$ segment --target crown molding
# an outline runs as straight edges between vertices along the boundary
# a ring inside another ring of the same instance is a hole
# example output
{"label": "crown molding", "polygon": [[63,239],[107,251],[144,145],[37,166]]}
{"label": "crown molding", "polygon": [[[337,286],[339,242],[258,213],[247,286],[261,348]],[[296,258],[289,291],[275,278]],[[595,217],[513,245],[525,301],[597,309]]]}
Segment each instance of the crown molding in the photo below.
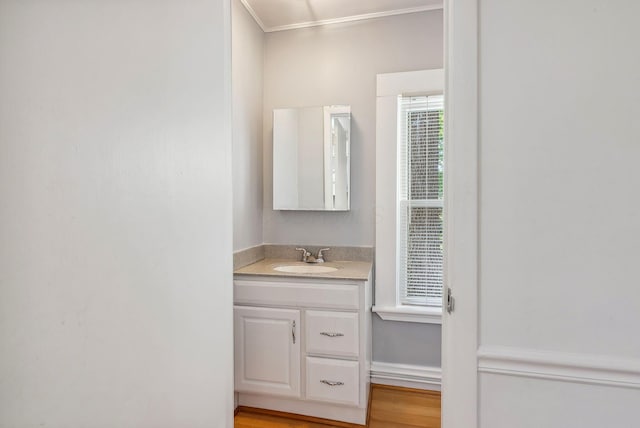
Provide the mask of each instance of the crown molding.
{"label": "crown molding", "polygon": [[241,2],[264,32],[267,33],[305,28],[337,24],[385,17],[422,12],[443,9],[442,1],[436,4],[411,8],[399,9],[381,12],[370,13],[330,19],[313,21],[270,27],[266,27],[262,21],[246,0],[241,0]]}
{"label": "crown molding", "polygon": [[264,32],[266,32],[265,25],[253,9],[246,0],[240,0],[243,5],[245,8],[253,18],[254,20],[262,30]]}

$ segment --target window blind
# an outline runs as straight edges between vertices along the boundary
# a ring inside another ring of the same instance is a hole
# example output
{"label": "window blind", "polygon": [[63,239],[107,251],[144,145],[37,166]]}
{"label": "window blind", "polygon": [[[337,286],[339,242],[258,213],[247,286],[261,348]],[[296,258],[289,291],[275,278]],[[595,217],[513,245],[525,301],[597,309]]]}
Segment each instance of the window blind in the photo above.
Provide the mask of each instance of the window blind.
{"label": "window blind", "polygon": [[441,94],[436,96],[399,97],[399,125],[398,134],[399,144],[398,261],[399,302],[404,305],[442,306],[443,275],[443,187],[444,155],[443,151],[444,135],[443,128],[444,98]]}

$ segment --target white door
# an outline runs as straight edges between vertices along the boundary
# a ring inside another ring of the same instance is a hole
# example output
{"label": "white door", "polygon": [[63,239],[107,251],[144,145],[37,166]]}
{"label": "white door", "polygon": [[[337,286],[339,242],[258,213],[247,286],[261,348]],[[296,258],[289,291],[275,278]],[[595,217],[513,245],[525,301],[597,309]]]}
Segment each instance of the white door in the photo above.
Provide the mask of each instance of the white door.
{"label": "white door", "polygon": [[445,0],[445,36],[446,40],[445,65],[446,82],[445,87],[445,151],[447,158],[445,206],[445,285],[451,289],[455,304],[451,313],[444,310],[442,332],[442,428],[476,428],[478,424],[478,365],[477,360],[478,338],[478,176],[478,92],[477,88],[478,0]]}
{"label": "white door", "polygon": [[265,393],[282,396],[295,397],[300,397],[300,310],[280,309],[234,306],[235,347],[235,389],[239,392]]}

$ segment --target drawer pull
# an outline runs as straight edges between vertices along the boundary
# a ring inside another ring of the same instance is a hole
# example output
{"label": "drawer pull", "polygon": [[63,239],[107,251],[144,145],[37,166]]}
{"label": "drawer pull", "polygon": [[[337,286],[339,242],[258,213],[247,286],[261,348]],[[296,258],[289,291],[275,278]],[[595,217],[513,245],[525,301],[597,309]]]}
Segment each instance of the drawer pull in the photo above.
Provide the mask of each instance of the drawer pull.
{"label": "drawer pull", "polygon": [[319,334],[324,336],[331,337],[342,337],[345,335],[342,333],[326,332],[322,332]]}
{"label": "drawer pull", "polygon": [[345,384],[342,382],[338,381],[320,380],[320,383],[322,383],[329,386],[342,386]]}

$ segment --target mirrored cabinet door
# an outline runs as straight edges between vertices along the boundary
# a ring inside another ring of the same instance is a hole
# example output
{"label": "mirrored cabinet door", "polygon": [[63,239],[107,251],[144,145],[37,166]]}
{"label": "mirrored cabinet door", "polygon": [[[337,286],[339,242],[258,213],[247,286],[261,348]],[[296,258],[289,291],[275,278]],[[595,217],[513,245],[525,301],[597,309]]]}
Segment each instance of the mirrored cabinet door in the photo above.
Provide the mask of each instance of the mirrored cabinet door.
{"label": "mirrored cabinet door", "polygon": [[299,108],[275,109],[273,116],[273,210],[346,211],[350,209],[350,106],[325,106]]}

